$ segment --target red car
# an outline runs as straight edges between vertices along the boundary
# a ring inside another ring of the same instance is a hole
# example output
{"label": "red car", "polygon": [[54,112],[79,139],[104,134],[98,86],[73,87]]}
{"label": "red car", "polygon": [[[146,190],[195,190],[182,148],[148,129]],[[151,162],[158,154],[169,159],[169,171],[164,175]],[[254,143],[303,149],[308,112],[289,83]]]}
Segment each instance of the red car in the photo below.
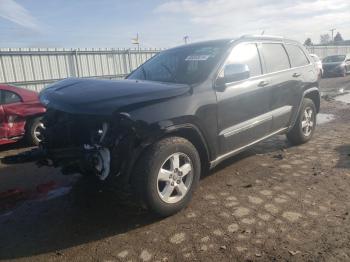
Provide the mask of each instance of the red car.
{"label": "red car", "polygon": [[30,144],[38,145],[41,139],[40,135],[42,128],[45,128],[41,122],[41,117],[45,112],[46,110],[39,100],[37,92],[17,87],[0,84],[0,145],[15,142],[24,137]]}

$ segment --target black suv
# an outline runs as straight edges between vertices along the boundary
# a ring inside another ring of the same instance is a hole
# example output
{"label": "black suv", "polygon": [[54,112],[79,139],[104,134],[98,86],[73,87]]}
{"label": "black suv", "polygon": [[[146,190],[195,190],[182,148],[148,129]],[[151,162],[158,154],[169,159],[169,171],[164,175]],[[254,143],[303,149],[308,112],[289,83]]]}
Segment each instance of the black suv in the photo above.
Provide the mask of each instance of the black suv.
{"label": "black suv", "polygon": [[41,164],[48,164],[62,167],[62,173],[80,173],[97,178],[105,183],[132,188],[141,201],[160,216],[168,216],[180,210],[188,204],[202,172],[214,167],[220,162],[273,135],[285,133],[293,144],[304,143],[311,139],[316,126],[316,118],[320,105],[318,85],[318,72],[312,64],[308,52],[297,42],[278,37],[246,36],[235,40],[219,40],[190,44],[163,51],[139,67],[124,80],[66,79],[43,90],[40,95],[42,103],[46,105],[47,111],[43,121],[45,126],[44,137],[39,150],[13,158],[7,158],[7,162],[15,161],[36,160]]}

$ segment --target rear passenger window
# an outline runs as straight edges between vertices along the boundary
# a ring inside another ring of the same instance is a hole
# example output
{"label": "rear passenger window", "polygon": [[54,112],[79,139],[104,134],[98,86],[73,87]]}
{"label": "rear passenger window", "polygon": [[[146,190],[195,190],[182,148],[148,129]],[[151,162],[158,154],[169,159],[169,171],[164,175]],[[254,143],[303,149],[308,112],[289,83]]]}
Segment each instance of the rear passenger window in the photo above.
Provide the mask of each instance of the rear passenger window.
{"label": "rear passenger window", "polygon": [[9,104],[14,103],[21,102],[21,98],[16,94],[10,91],[2,91],[2,103],[5,104]]}
{"label": "rear passenger window", "polygon": [[246,43],[236,45],[229,56],[227,63],[228,64],[243,64],[248,66],[250,73],[250,77],[257,76],[262,74],[260,59],[256,44]]}
{"label": "rear passenger window", "polygon": [[309,64],[309,60],[307,58],[305,54],[299,46],[295,45],[286,45],[287,52],[288,52],[292,67],[297,67],[304,66]]}
{"label": "rear passenger window", "polygon": [[267,44],[262,44],[262,53],[265,61],[267,73],[270,73],[283,70],[290,68],[289,60],[286,52],[282,44],[278,44],[271,43]]}

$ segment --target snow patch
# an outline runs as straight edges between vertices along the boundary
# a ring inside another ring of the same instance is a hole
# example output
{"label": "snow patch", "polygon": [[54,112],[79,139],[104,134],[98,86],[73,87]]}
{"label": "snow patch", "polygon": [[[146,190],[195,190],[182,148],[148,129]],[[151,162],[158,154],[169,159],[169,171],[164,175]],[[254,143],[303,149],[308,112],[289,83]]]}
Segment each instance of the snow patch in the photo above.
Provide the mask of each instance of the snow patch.
{"label": "snow patch", "polygon": [[350,93],[347,94],[338,96],[335,97],[335,100],[338,101],[346,103],[350,103]]}
{"label": "snow patch", "polygon": [[331,114],[329,114],[319,113],[317,116],[317,124],[320,125],[333,121],[335,119],[335,115]]}

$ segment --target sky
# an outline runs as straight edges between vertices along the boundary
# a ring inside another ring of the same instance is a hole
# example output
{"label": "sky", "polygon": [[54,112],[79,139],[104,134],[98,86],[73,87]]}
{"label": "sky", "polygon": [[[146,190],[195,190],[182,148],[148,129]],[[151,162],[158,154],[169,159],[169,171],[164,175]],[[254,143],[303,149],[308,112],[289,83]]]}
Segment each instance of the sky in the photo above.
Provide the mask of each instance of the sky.
{"label": "sky", "polygon": [[190,42],[222,38],[234,38],[246,34],[260,34],[264,31],[265,35],[279,35],[298,40],[302,42],[309,36],[315,44],[319,42],[321,34],[330,33],[329,29],[336,28],[335,33],[339,31],[345,39],[350,39],[350,0],[246,0],[242,1],[232,0],[154,0],[145,1],[129,0],[35,0],[0,0],[0,47],[30,47],[103,48],[107,47],[122,48],[136,47],[130,42],[132,38],[139,34],[141,48],[167,48],[184,43],[183,36],[188,36]]}

